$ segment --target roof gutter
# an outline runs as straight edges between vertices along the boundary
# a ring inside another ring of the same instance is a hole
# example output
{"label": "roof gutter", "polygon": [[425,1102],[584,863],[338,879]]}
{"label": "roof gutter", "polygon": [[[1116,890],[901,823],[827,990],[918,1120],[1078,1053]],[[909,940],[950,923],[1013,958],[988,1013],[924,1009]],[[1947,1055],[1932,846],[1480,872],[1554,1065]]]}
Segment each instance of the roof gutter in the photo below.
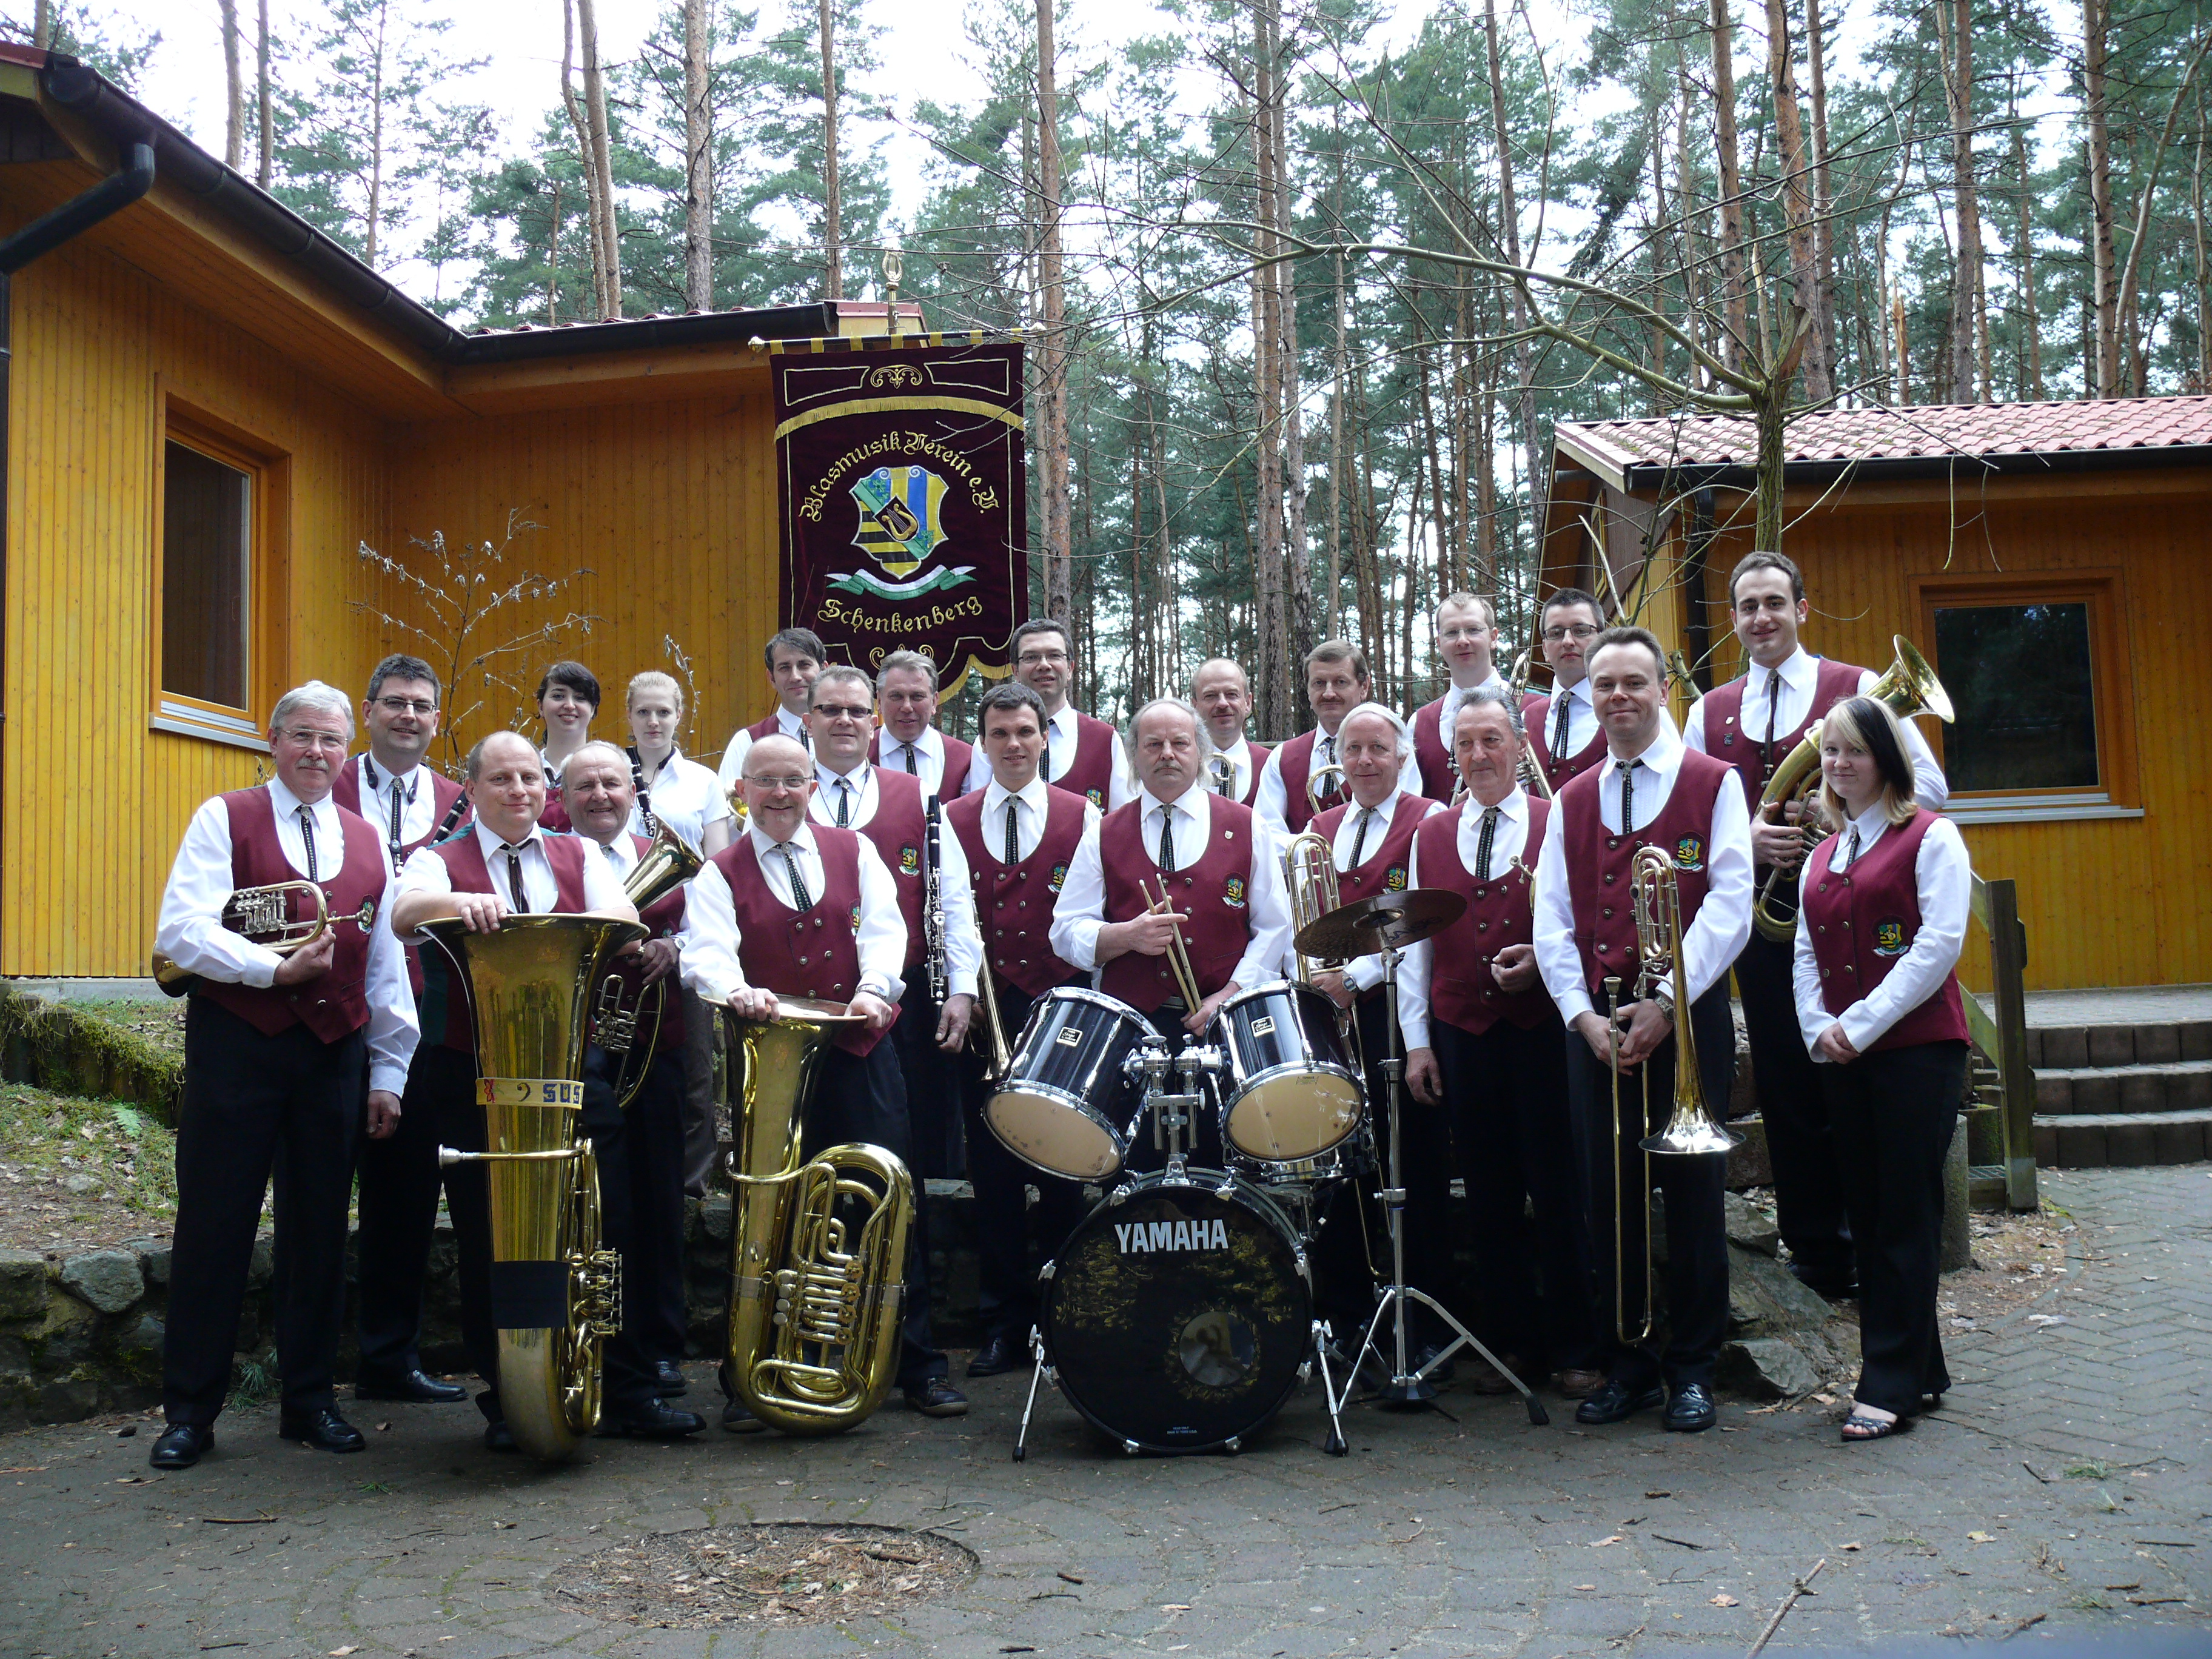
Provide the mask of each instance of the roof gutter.
{"label": "roof gutter", "polygon": [[[2019,477],[2212,466],[2212,445],[2172,445],[2154,447],[1915,457],[1789,462],[1784,468],[1784,487],[1822,485],[1845,478],[1858,483],[1974,479],[1978,476]],[[1677,462],[1632,465],[1621,469],[1617,487],[1631,492],[1716,489],[1756,489],[1758,475],[1753,466],[1735,464],[1697,465]]]}

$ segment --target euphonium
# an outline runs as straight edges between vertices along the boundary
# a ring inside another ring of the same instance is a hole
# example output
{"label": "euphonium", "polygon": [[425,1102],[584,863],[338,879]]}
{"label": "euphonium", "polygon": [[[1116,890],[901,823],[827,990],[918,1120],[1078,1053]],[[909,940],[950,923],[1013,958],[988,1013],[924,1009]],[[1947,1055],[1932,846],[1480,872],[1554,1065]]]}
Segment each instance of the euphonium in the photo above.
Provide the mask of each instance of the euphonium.
{"label": "euphonium", "polygon": [[[1679,876],[1675,861],[1663,848],[1648,846],[1639,848],[1632,865],[1632,894],[1641,962],[1639,994],[1654,997],[1660,980],[1672,983],[1675,1046],[1673,1099],[1668,1127],[1640,1142],[1645,1152],[1672,1155],[1723,1154],[1743,1139],[1717,1122],[1705,1103],[1700,1079],[1684,957]],[[1644,1072],[1644,1122],[1649,1123],[1649,1071]]]}
{"label": "euphonium", "polygon": [[732,1283],[726,1337],[727,1374],[734,1393],[758,1419],[789,1434],[824,1435],[854,1426],[876,1411],[891,1385],[898,1362],[907,1235],[915,1204],[914,1183],[903,1162],[881,1147],[847,1143],[802,1164],[802,1115],[828,1042],[854,1018],[841,1005],[784,997],[769,1023],[732,1019],[731,1118],[733,1137]]}
{"label": "euphonium", "polygon": [[[593,1034],[604,1050],[620,1058],[613,1086],[617,1106],[626,1109],[641,1088],[658,1042],[668,993],[667,975],[642,987],[635,1006],[626,1004],[624,975],[611,972],[604,978],[592,1016]],[[623,880],[624,895],[641,913],[695,877],[704,864],[704,858],[666,822],[657,822],[652,844]],[[637,1037],[641,1025],[646,1034],[641,1043]]]}
{"label": "euphonium", "polygon": [[[1811,811],[1811,798],[1820,784],[1822,722],[1816,718],[1771,775],[1759,803],[1759,814],[1770,822],[1780,822],[1783,811],[1793,804],[1800,806],[1807,853],[1822,839],[1817,814]],[[1887,703],[1902,722],[1929,712],[1945,724],[1954,720],[1953,702],[1921,653],[1902,635],[1893,636],[1894,656],[1892,665],[1863,695]],[[1756,897],[1753,915],[1753,923],[1763,936],[1778,943],[1794,939],[1798,924],[1794,905],[1785,914],[1772,904],[1777,886],[1790,872],[1771,870]]]}
{"label": "euphonium", "polygon": [[647,932],[638,922],[589,914],[507,915],[497,933],[475,933],[456,917],[428,921],[420,930],[442,947],[469,993],[487,1151],[439,1150],[441,1165],[478,1162],[487,1165],[492,1254],[490,1294],[498,1343],[500,1400],[518,1446],[542,1461],[564,1460],[598,1424],[601,1340],[619,1329],[619,1263],[599,1243],[599,1197],[593,1149],[579,1133],[587,1005],[605,959]]}

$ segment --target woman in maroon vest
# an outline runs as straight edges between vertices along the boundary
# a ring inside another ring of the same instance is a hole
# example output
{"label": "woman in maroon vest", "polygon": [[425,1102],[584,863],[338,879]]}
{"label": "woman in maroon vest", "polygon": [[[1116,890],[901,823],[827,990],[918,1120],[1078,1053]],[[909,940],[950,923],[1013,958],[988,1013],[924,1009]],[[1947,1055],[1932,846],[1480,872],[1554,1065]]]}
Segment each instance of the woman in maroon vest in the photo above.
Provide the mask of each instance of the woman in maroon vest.
{"label": "woman in maroon vest", "polygon": [[1963,1095],[1969,1037],[1954,968],[1965,937],[1972,879],[1970,857],[1955,825],[1913,802],[1914,772],[1895,714],[1880,702],[1855,696],[1832,708],[1822,727],[1823,808],[1844,830],[1823,842],[1805,864],[1794,966],[1795,1000],[1804,1042],[1818,1071],[1832,1121],[1834,1147],[1859,1268],[1863,1369],[1842,1437],[1847,1443],[1881,1438],[1904,1429],[1949,1386],[1938,1331],[1937,1291],[1944,1163]]}

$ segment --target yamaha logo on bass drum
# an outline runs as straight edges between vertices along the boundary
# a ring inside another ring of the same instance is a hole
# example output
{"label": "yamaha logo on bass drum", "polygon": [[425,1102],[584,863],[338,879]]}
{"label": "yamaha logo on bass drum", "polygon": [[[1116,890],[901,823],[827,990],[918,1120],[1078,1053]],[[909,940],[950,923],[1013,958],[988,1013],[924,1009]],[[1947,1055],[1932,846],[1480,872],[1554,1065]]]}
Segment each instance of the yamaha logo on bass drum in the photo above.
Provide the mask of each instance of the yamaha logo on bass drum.
{"label": "yamaha logo on bass drum", "polygon": [[1121,1255],[1170,1251],[1224,1250],[1230,1245],[1225,1222],[1218,1218],[1208,1219],[1141,1222],[1114,1224]]}

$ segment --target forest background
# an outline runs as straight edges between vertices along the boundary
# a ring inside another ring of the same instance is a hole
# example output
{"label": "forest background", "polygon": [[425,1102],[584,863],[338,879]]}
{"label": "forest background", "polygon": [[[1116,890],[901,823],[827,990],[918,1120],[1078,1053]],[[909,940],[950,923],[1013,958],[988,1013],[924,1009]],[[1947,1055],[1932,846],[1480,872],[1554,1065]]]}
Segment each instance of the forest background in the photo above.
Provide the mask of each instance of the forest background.
{"label": "forest background", "polygon": [[1075,621],[1082,707],[1123,711],[1221,654],[1252,667],[1263,733],[1305,724],[1296,663],[1316,638],[1348,634],[1375,663],[1377,696],[1408,708],[1441,684],[1426,611],[1455,587],[1496,594],[1510,640],[1525,645],[1550,430],[1557,420],[1741,414],[1775,436],[1806,408],[2128,396],[2212,391],[2206,187],[2211,0],[1327,0],[981,1],[893,8],[890,0],[684,0],[613,15],[594,0],[534,0],[466,11],[453,0],[3,1],[0,33],[78,53],[459,325],[540,326],[612,316],[880,296],[886,249],[934,328],[1024,329],[1030,342],[1033,605]]}

